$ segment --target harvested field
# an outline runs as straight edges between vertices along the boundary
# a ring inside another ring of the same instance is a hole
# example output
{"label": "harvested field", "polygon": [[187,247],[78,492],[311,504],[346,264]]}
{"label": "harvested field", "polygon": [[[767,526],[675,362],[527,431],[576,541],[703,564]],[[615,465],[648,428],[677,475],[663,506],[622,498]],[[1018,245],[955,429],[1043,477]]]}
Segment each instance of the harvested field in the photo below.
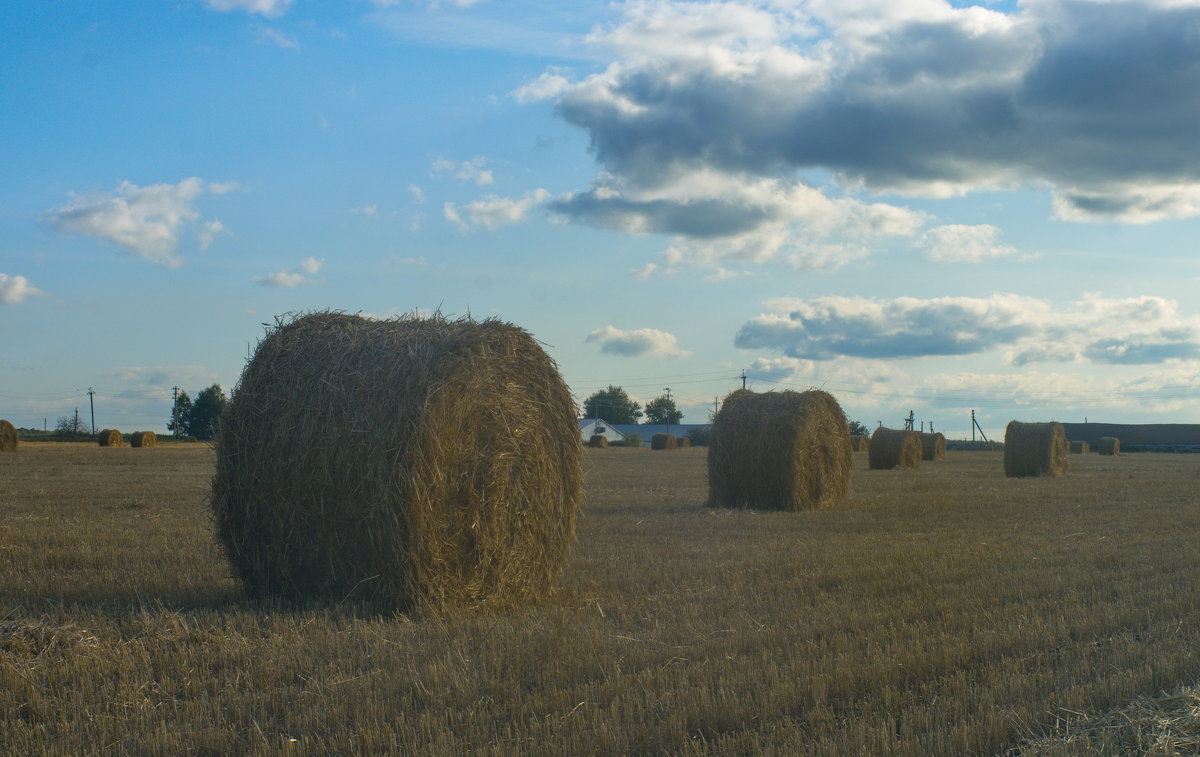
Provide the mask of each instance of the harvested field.
{"label": "harvested field", "polygon": [[868,472],[866,455],[855,456],[851,492],[842,510],[773,513],[706,508],[705,448],[660,455],[638,448],[583,449],[587,483],[578,536],[558,597],[520,612],[471,615],[451,621],[369,613],[351,600],[337,607],[247,600],[213,542],[207,499],[214,452],[205,445],[161,444],[153,456],[132,448],[30,442],[0,463],[0,744],[8,754],[664,754],[954,755],[1165,754],[1131,747],[1155,731],[1125,724],[1144,715],[1183,734],[1195,734],[1195,707],[1179,693],[1200,680],[1200,560],[1196,559],[1200,514],[1194,494],[1199,455],[1078,456],[1068,478],[1006,478],[1001,453],[949,451],[943,463],[888,476]]}

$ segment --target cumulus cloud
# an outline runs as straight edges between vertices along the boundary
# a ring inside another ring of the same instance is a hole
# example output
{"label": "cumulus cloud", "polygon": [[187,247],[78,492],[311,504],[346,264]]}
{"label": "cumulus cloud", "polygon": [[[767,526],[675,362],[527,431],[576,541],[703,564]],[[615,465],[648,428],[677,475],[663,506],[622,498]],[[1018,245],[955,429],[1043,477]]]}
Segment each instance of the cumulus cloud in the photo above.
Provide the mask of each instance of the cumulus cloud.
{"label": "cumulus cloud", "polygon": [[928,259],[935,262],[962,262],[979,263],[989,259],[1018,257],[1022,253],[1013,247],[999,242],[1000,231],[997,227],[987,224],[975,225],[964,225],[954,224],[935,227],[925,232],[915,242],[916,247],[922,250]]}
{"label": "cumulus cloud", "polygon": [[259,35],[259,43],[272,44],[282,49],[289,49],[298,51],[300,47],[298,40],[283,33],[276,29],[267,27],[260,30]]}
{"label": "cumulus cloud", "polygon": [[221,12],[238,11],[270,17],[279,17],[288,9],[293,0],[203,0],[208,7]]}
{"label": "cumulus cloud", "polygon": [[550,196],[547,191],[539,188],[528,193],[519,200],[491,195],[463,206],[461,213],[454,203],[446,202],[443,207],[443,216],[449,221],[458,225],[460,229],[465,230],[475,227],[493,229],[522,222],[531,210],[546,200]]}
{"label": "cumulus cloud", "polygon": [[997,352],[1013,365],[1053,362],[1086,361],[1107,364],[1149,364],[1200,359],[1200,317],[1180,315],[1178,302],[1155,296],[1111,299],[1092,294],[1061,308],[1048,301],[1010,294],[997,294],[987,298],[951,297],[924,299],[904,297],[889,300],[854,297],[783,298],[766,302],[767,312],[747,321],[736,334],[735,343],[740,348],[774,350],[791,359],[826,360],[848,357],[867,359],[912,358],[965,355]]}
{"label": "cumulus cloud", "polygon": [[517,91],[517,99],[553,98],[562,118],[586,131],[602,168],[629,184],[622,197],[657,186],[662,179],[702,168],[730,175],[786,179],[806,170],[829,171],[843,187],[929,196],[948,196],[985,188],[1049,186],[1060,219],[1138,222],[1200,214],[1200,152],[1193,149],[1196,123],[1200,122],[1200,3],[1145,0],[1037,0],[1007,12],[976,6],[959,8],[943,0],[897,3],[890,0],[698,3],[665,1],[626,3],[619,23],[591,34],[591,43],[610,52],[612,62],[602,71],[572,82],[555,69]]}
{"label": "cumulus cloud", "polygon": [[125,180],[113,192],[99,192],[80,195],[72,193],[68,203],[46,213],[50,223],[57,229],[111,242],[131,253],[171,269],[183,263],[177,252],[182,231],[194,227],[200,247],[206,247],[224,227],[217,221],[199,223],[200,215],[195,206],[196,199],[205,194],[222,194],[236,187],[229,183],[207,183],[193,176],[175,184],[158,184],[141,187]]}
{"label": "cumulus cloud", "polygon": [[601,352],[626,357],[678,357],[690,355],[690,351],[683,350],[678,347],[676,337],[670,333],[656,329],[623,330],[610,325],[593,331],[587,336],[586,341],[599,344]]}
{"label": "cumulus cloud", "polygon": [[494,177],[490,170],[485,168],[488,162],[486,158],[478,156],[466,161],[456,162],[440,158],[434,161],[430,168],[430,175],[435,176],[449,175],[464,182],[472,182],[478,186],[486,186],[494,183]]}
{"label": "cumulus cloud", "polygon": [[31,296],[46,294],[35,287],[26,277],[19,275],[10,275],[0,272],[0,304],[11,305],[16,305],[24,303]]}
{"label": "cumulus cloud", "polygon": [[264,286],[282,288],[291,288],[313,282],[312,276],[318,273],[324,263],[324,259],[317,259],[313,257],[308,257],[297,266],[293,268],[280,270],[263,277],[255,277],[255,282]]}

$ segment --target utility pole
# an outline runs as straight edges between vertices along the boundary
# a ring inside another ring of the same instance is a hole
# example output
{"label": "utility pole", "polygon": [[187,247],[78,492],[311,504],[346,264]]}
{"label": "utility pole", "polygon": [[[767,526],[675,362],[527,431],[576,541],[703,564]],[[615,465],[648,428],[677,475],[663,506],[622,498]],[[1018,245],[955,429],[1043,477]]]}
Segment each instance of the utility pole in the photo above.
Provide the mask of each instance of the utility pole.
{"label": "utility pole", "polygon": [[92,387],[89,387],[88,393],[91,412],[91,427],[94,433],[96,426],[95,428],[94,406],[94,391]]}
{"label": "utility pole", "polygon": [[915,420],[914,411],[910,410],[910,414],[905,420],[905,430],[914,430],[914,422]]}
{"label": "utility pole", "polygon": [[671,405],[670,388],[666,387],[664,389],[667,402],[666,413],[666,433],[670,434],[670,409]]}
{"label": "utility pole", "polygon": [[745,390],[746,388],[746,380],[747,378],[744,368],[741,373],[742,389]]}
{"label": "utility pole", "polygon": [[976,440],[975,435],[975,424],[976,426],[975,417],[975,412],[972,408],[971,413],[971,423],[972,439],[973,443]]}
{"label": "utility pole", "polygon": [[72,433],[77,435],[79,432],[79,427],[78,408],[76,407],[74,411],[74,420],[72,428]]}
{"label": "utility pole", "polygon": [[173,436],[177,438],[179,435],[178,400],[178,395],[179,387],[175,385],[172,389],[173,393],[173,411],[172,409],[173,421],[172,426]]}

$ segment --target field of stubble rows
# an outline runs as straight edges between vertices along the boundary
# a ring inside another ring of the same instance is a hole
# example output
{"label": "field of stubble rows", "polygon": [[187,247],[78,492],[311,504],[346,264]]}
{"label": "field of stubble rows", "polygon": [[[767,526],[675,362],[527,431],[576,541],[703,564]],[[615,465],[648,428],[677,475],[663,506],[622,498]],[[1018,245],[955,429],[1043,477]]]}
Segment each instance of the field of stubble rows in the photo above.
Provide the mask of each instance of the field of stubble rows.
{"label": "field of stubble rows", "polygon": [[205,499],[214,459],[207,446],[164,444],[149,450],[29,442],[0,458],[0,752],[7,754],[568,754],[809,754],[813,755],[1190,754],[1200,753],[1200,697],[1174,696],[1169,714],[1087,720],[1141,702],[1140,713],[1156,709],[1144,696],[1177,693],[1200,679],[1200,455],[1071,456],[1072,472],[1063,479],[1005,479],[999,452],[956,452],[914,471],[868,471],[864,454],[856,455],[851,496],[844,509],[786,515],[706,509],[705,450],[586,450],[587,488],[576,547],[559,594],[541,606],[506,614],[443,619],[370,616],[353,606],[273,607],[243,600],[213,544]]}

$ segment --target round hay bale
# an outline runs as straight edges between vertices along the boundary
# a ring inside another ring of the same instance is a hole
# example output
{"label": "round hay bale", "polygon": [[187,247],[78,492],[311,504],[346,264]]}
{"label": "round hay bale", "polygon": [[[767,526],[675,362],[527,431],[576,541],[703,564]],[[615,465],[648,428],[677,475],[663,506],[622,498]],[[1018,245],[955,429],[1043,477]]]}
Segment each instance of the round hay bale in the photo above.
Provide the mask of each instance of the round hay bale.
{"label": "round hay bale", "polygon": [[339,601],[352,596],[382,609],[439,611],[481,604],[508,604],[540,598],[555,589],[573,543],[576,513],[581,499],[582,470],[575,404],[554,363],[527,331],[497,320],[402,317],[382,321],[332,312],[314,312],[277,325],[258,344],[220,421],[212,502],[217,537],[249,595]]}
{"label": "round hay bale", "polygon": [[828,393],[818,390],[757,393],[747,390],[736,390],[725,399],[710,428],[708,451],[709,506],[788,511],[827,509],[844,501],[849,489],[852,461],[852,452],[846,418],[837,401]]}
{"label": "round hay bale", "polygon": [[607,448],[609,445],[607,438],[602,435],[592,435],[589,439],[588,446],[592,448]]}
{"label": "round hay bale", "polygon": [[1064,476],[1068,469],[1068,458],[1070,446],[1062,424],[1057,422],[1041,423],[1025,423],[1013,421],[1008,424],[1005,436],[1004,461],[1006,477],[1037,476]]}
{"label": "round hay bale", "polygon": [[136,448],[149,448],[156,447],[157,443],[157,436],[155,432],[151,431],[141,431],[131,434],[130,441],[130,446]]}
{"label": "round hay bale", "polygon": [[676,444],[678,448],[688,448],[692,447],[692,441],[689,437],[685,436],[676,437]]}
{"label": "round hay bale", "polygon": [[851,435],[851,446],[853,452],[865,452],[869,451],[870,443],[869,437],[865,435],[859,435]]}
{"label": "round hay bale", "polygon": [[1120,455],[1120,440],[1116,437],[1101,437],[1098,441],[1097,451],[1101,455]]}
{"label": "round hay bale", "polygon": [[672,434],[660,433],[652,434],[651,441],[651,450],[671,450],[676,449],[678,445],[676,436]]}
{"label": "round hay bale", "polygon": [[124,440],[120,431],[115,429],[103,429],[97,436],[99,446],[108,447],[116,447],[123,446]]}
{"label": "round hay bale", "polygon": [[946,444],[944,435],[939,432],[935,433],[920,433],[922,448],[922,459],[928,461],[939,461],[944,459],[946,450]]}
{"label": "round hay bale", "polygon": [[9,421],[0,419],[0,452],[15,451],[19,444],[18,434],[14,425]]}
{"label": "round hay bale", "polygon": [[912,430],[901,430],[879,427],[873,432],[869,445],[869,469],[888,470],[895,468],[918,468],[923,456],[923,446],[920,433]]}
{"label": "round hay bale", "polygon": [[1090,452],[1090,446],[1088,442],[1084,441],[1072,441],[1070,444],[1070,452],[1073,454],[1085,454]]}

